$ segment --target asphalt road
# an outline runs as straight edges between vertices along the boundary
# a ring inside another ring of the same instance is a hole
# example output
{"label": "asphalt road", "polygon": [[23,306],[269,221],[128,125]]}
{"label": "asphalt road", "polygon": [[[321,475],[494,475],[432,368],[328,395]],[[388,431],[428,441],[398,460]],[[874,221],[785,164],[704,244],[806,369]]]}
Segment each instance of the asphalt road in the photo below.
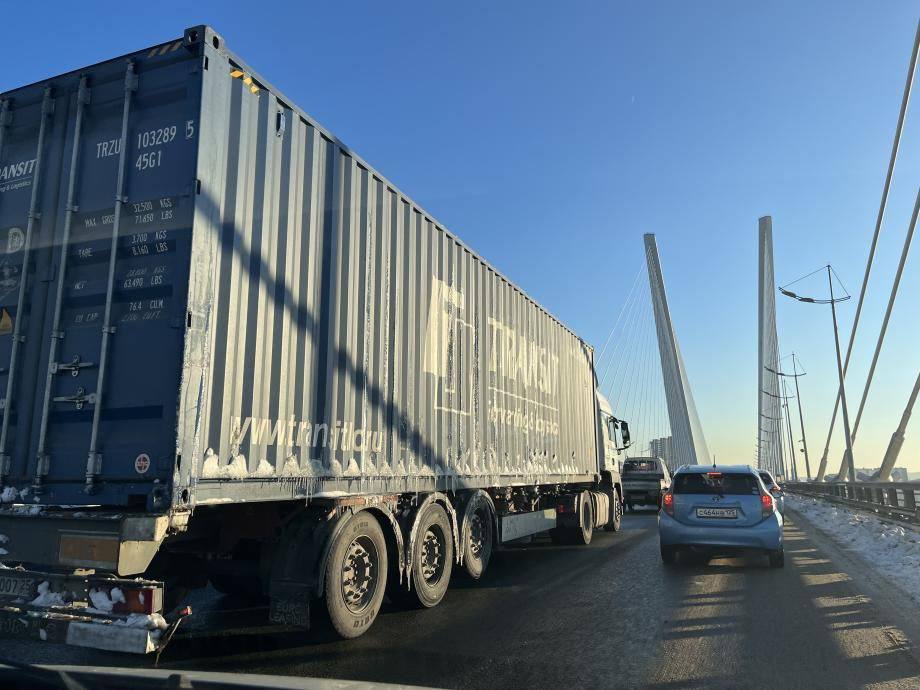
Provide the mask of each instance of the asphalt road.
{"label": "asphalt road", "polygon": [[[786,568],[770,570],[764,558],[695,561],[665,568],[659,560],[655,513],[627,515],[620,534],[596,533],[590,547],[563,547],[540,541],[496,554],[483,583],[456,582],[440,606],[423,612],[386,608],[366,636],[346,642],[268,627],[259,622],[264,612],[212,593],[199,598],[187,635],[165,651],[160,667],[338,678],[461,688],[512,687],[548,688],[571,687],[686,687],[777,688],[920,687],[918,649],[895,622],[900,619],[890,602],[869,595],[853,565],[818,533],[786,521]],[[106,655],[54,645],[0,640],[0,655],[31,662],[131,665],[152,663],[150,659]]]}

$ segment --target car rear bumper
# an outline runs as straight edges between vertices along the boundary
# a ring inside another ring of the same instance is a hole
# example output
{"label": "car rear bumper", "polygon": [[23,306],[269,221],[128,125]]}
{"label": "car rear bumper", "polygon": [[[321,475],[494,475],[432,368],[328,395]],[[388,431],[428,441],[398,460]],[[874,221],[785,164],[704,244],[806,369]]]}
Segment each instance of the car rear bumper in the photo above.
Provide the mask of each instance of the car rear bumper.
{"label": "car rear bumper", "polygon": [[661,544],[665,546],[721,547],[735,549],[760,549],[770,551],[781,549],[783,543],[782,522],[781,518],[777,513],[757,524],[746,527],[691,525],[681,523],[662,511],[659,516],[659,534]]}

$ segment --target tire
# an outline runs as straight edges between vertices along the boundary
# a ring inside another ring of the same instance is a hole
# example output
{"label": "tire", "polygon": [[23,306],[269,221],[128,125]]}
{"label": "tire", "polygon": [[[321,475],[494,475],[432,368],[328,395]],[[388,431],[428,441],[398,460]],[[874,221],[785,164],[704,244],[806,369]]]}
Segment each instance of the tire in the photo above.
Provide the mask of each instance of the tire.
{"label": "tire", "polygon": [[410,591],[401,587],[393,593],[398,602],[407,606],[430,608],[440,603],[447,591],[454,561],[454,546],[450,519],[445,509],[437,503],[431,503],[417,519],[416,536],[411,557]]}
{"label": "tire", "polygon": [[610,519],[604,527],[604,530],[608,532],[615,532],[620,531],[622,515],[622,504],[619,498],[619,495],[615,488],[607,494],[610,505]]}
{"label": "tire", "polygon": [[768,554],[770,567],[775,568],[784,568],[784,550],[781,546],[781,548],[775,551],[770,551]]}
{"label": "tire", "polygon": [[494,526],[492,512],[487,502],[481,501],[470,517],[468,527],[461,532],[465,535],[462,547],[463,562],[462,566],[464,574],[472,580],[479,580],[488,566],[493,548],[494,538]]}
{"label": "tire", "polygon": [[581,508],[579,516],[580,520],[580,526],[572,529],[572,537],[573,543],[581,545],[589,545],[592,539],[594,522],[594,515],[593,500],[588,492],[583,492],[581,496]]}
{"label": "tire", "polygon": [[368,512],[362,511],[352,517],[337,536],[329,554],[325,569],[325,603],[332,626],[342,638],[356,638],[368,630],[378,615],[386,587],[388,567],[386,543],[382,530],[377,520]]}
{"label": "tire", "polygon": [[666,565],[673,565],[676,561],[676,547],[667,545],[660,545],[661,560]]}

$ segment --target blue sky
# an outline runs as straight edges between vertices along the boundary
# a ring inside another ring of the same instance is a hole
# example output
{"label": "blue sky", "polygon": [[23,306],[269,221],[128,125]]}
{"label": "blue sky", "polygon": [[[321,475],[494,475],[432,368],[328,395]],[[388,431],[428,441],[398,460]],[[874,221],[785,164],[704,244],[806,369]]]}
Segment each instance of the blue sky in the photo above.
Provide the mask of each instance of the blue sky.
{"label": "blue sky", "polygon": [[[859,287],[881,191],[918,13],[916,2],[556,2],[376,3],[283,3],[163,2],[146,4],[96,3],[4,3],[5,68],[0,83],[3,90],[178,36],[186,26],[208,22],[253,66],[472,246],[592,343],[602,344],[643,261],[642,233],[656,232],[676,327],[710,448],[721,459],[750,460],[756,435],[756,236],[758,216],[771,214],[774,222],[777,282],[784,283],[830,261],[853,294]],[[910,260],[856,448],[857,466],[877,466],[919,368],[917,312],[920,305],[920,267]],[[920,115],[910,113],[848,387],[856,407],[920,177]],[[802,381],[810,451],[819,456],[836,388],[832,340],[827,309],[778,300],[781,351],[796,350],[809,373]],[[920,422],[914,420],[901,458],[920,471]],[[841,322],[848,330],[856,300],[842,307]],[[842,437],[838,433],[831,457],[838,463]]]}

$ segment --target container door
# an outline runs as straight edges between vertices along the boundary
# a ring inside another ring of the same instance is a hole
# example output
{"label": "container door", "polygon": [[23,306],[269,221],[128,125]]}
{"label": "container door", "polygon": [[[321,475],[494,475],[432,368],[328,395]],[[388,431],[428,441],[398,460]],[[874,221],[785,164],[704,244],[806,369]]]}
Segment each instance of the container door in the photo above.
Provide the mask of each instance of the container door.
{"label": "container door", "polygon": [[[16,126],[6,133],[16,146],[0,146],[0,160],[4,165],[33,149],[39,218],[29,214],[22,199],[0,194],[0,229],[22,227],[23,241],[13,229],[7,229],[6,272],[11,290],[0,298],[0,364],[11,362],[5,377],[12,405],[4,416],[8,465],[5,482],[39,503],[162,506],[175,455],[176,404],[181,372],[198,124],[200,74],[179,41],[172,47],[108,63],[45,85],[45,99],[53,102],[53,114],[17,110],[17,103],[29,98],[28,90],[9,101]],[[55,165],[42,168],[41,149]],[[24,294],[23,309],[17,308],[16,290]],[[45,142],[39,142],[44,116]],[[28,334],[19,344],[17,334]]]}

